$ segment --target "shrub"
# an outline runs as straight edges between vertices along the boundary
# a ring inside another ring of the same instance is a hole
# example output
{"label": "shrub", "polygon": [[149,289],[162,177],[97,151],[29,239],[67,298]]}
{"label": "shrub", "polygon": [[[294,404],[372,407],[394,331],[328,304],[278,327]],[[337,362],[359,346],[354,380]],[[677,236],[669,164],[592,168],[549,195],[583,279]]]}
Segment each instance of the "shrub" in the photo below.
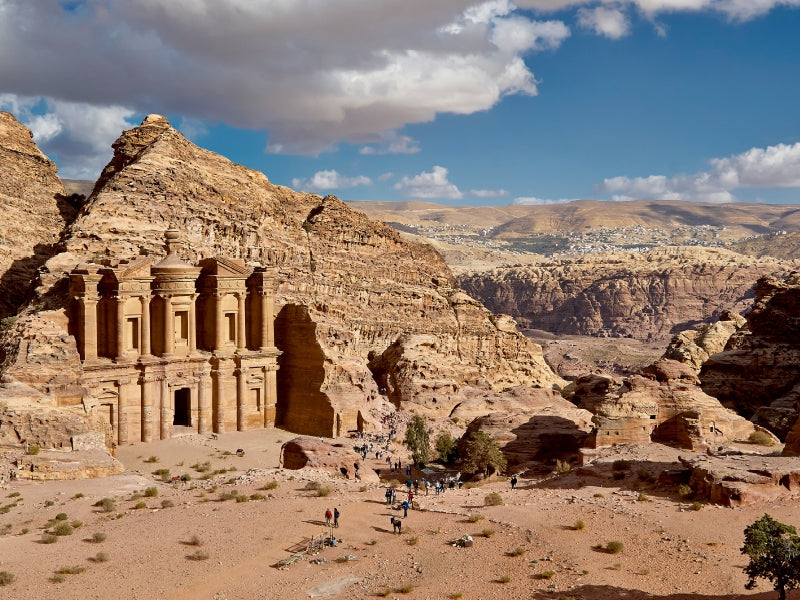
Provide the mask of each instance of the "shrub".
{"label": "shrub", "polygon": [[210,461],[206,461],[203,463],[196,463],[190,467],[200,473],[204,473],[210,470],[211,466]]}
{"label": "shrub", "polygon": [[493,536],[495,534],[495,530],[491,528],[487,528],[483,529],[482,534],[485,538],[489,538]]}
{"label": "shrub", "polygon": [[116,499],[106,497],[95,503],[94,506],[99,507],[102,512],[113,512],[116,508]]}
{"label": "shrub", "polygon": [[261,489],[265,491],[276,489],[280,486],[276,480],[273,480],[263,485]]}
{"label": "shrub", "polygon": [[480,521],[484,519],[485,518],[483,514],[477,513],[471,513],[468,518],[469,523],[475,523]]}
{"label": "shrub", "polygon": [[611,541],[606,544],[605,548],[605,552],[612,554],[617,554],[623,551],[624,546],[622,542],[616,541]]}
{"label": "shrub", "polygon": [[771,447],[774,445],[774,440],[770,435],[763,431],[758,430],[753,432],[749,435],[748,440],[750,443],[764,446]]}
{"label": "shrub", "polygon": [[40,446],[36,445],[32,445],[28,447],[27,454],[30,455],[38,455],[41,450]]}
{"label": "shrub", "polygon": [[631,462],[627,460],[619,459],[612,462],[612,470],[616,472],[629,470],[631,467]]}
{"label": "shrub", "polygon": [[210,556],[206,551],[198,550],[193,553],[186,556],[187,559],[195,561],[200,561],[207,560]]}
{"label": "shrub", "polygon": [[57,536],[63,536],[72,535],[74,528],[70,523],[61,521],[63,522],[59,522],[53,530],[53,533]]}
{"label": "shrub", "polygon": [[159,477],[163,480],[167,480],[169,478],[170,474],[170,470],[165,468],[160,468],[162,469],[156,469],[158,470],[152,472],[153,475]]}
{"label": "shrub", "polygon": [[577,520],[573,528],[574,530],[579,531],[584,530],[586,526],[584,521],[581,519]]}
{"label": "shrub", "polygon": [[493,492],[485,496],[484,502],[486,506],[499,506],[504,504],[503,500],[501,495],[496,492]]}
{"label": "shrub", "polygon": [[557,473],[562,474],[568,473],[571,469],[571,466],[568,461],[556,460],[556,464],[555,469]]}
{"label": "shrub", "polygon": [[328,486],[324,486],[317,489],[316,494],[317,497],[325,497],[330,496],[334,489]]}
{"label": "shrub", "polygon": [[168,499],[164,499],[161,503],[161,507],[164,508],[169,508],[174,507],[174,502]]}
{"label": "shrub", "polygon": [[642,502],[649,502],[650,500],[649,496],[644,492],[640,492],[637,497],[637,501]]}
{"label": "shrub", "polygon": [[155,487],[149,487],[145,489],[144,494],[145,497],[157,497],[158,495],[158,489]]}
{"label": "shrub", "polygon": [[103,562],[107,562],[109,559],[109,555],[105,552],[98,552],[91,560],[94,562],[102,563]]}
{"label": "shrub", "polygon": [[185,543],[186,545],[195,546],[199,546],[203,545],[203,541],[195,534],[196,535],[192,535],[190,539],[186,542]]}
{"label": "shrub", "polygon": [[264,495],[259,493],[255,493],[250,495],[250,500],[256,501],[265,499]]}
{"label": "shrub", "polygon": [[62,583],[66,579],[65,575],[57,573],[50,578],[51,583]]}
{"label": "shrub", "polygon": [[221,502],[237,498],[238,494],[238,490],[232,489],[234,490],[224,491],[219,493],[217,500]]}
{"label": "shrub", "polygon": [[536,577],[538,579],[548,580],[551,579],[555,576],[555,572],[553,571],[548,570],[538,574]]}
{"label": "shrub", "polygon": [[59,513],[55,516],[55,520],[58,521],[66,521],[68,518],[67,514],[62,512],[63,513]]}
{"label": "shrub", "polygon": [[141,501],[137,503],[133,506],[133,508],[134,510],[138,510],[147,508],[147,506],[145,502]]}
{"label": "shrub", "polygon": [[419,541],[419,537],[417,536],[413,536],[409,538],[408,537],[407,544],[413,546],[414,546],[418,545]]}
{"label": "shrub", "polygon": [[79,520],[75,520],[71,522],[71,524],[74,529],[78,529],[82,527],[83,526],[83,522]]}
{"label": "shrub", "polygon": [[236,502],[239,503],[247,502],[249,499],[250,498],[246,495],[242,494],[243,495],[237,495],[236,498]]}
{"label": "shrub", "polygon": [[593,497],[603,499],[601,498],[605,498],[605,495],[602,493],[598,493],[600,492],[593,494]]}
{"label": "shrub", "polygon": [[449,600],[460,600],[463,596],[464,595],[460,592],[453,592],[448,596]]}
{"label": "shrub", "polygon": [[55,572],[58,574],[78,574],[83,573],[86,569],[86,567],[78,565],[71,566],[64,566],[60,568]]}
{"label": "shrub", "polygon": [[703,505],[701,502],[697,501],[696,501],[691,505],[692,510],[696,511],[700,511],[703,507]]}
{"label": "shrub", "polygon": [[7,571],[0,571],[0,586],[5,586],[11,584],[15,578],[14,574]]}
{"label": "shrub", "polygon": [[511,581],[511,577],[508,575],[503,575],[499,577],[498,576],[497,582],[503,584],[508,583]]}
{"label": "shrub", "polygon": [[645,469],[639,469],[637,472],[637,480],[648,483],[653,483],[656,479],[654,475]]}
{"label": "shrub", "polygon": [[690,498],[694,494],[694,490],[690,486],[685,484],[681,484],[678,489],[678,495],[682,498]]}
{"label": "shrub", "polygon": [[310,481],[305,484],[304,489],[310,491],[314,490],[318,490],[322,486],[320,482],[314,481]]}
{"label": "shrub", "polygon": [[43,534],[41,539],[40,542],[44,544],[49,544],[56,543],[58,540],[58,536],[52,534],[46,533],[44,534]]}
{"label": "shrub", "polygon": [[156,463],[160,461],[159,457],[155,456],[151,456],[144,460],[145,463]]}
{"label": "shrub", "polygon": [[395,592],[398,593],[406,594],[411,593],[414,589],[414,585],[411,583],[404,583],[399,586],[400,587],[395,588]]}
{"label": "shrub", "polygon": [[516,547],[515,549],[509,552],[508,551],[508,556],[510,556],[514,557],[524,555],[526,551],[525,548],[521,547]]}
{"label": "shrub", "polygon": [[44,504],[45,507],[50,507],[54,505],[55,503],[55,502],[51,500],[47,500]]}
{"label": "shrub", "polygon": [[82,493],[77,493],[71,498],[74,500],[79,499],[84,497],[84,494]]}
{"label": "shrub", "polygon": [[92,536],[90,540],[93,543],[101,543],[107,539],[107,535],[103,532],[95,532]]}

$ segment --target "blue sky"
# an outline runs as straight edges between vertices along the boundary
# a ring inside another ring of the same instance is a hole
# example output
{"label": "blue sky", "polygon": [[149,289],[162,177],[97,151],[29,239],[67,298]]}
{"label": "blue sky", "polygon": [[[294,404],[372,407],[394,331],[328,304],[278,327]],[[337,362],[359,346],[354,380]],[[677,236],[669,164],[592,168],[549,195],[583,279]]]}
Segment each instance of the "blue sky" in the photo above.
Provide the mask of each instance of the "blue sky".
{"label": "blue sky", "polygon": [[163,114],[193,142],[263,172],[275,183],[346,200],[426,200],[451,204],[549,203],[581,198],[608,200],[659,198],[717,202],[743,201],[800,202],[800,0],[573,0],[405,1],[345,0],[102,0],[0,0],[0,109],[9,110],[31,128],[41,149],[58,163],[62,177],[93,179],[110,158],[112,140],[152,112]]}

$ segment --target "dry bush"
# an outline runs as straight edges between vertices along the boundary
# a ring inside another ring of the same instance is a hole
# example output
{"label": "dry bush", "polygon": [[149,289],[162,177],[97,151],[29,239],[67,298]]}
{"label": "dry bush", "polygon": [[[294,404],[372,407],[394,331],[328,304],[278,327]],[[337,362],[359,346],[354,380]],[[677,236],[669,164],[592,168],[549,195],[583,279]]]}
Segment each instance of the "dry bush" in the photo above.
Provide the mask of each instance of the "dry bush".
{"label": "dry bush", "polygon": [[95,543],[101,543],[107,539],[107,535],[105,533],[101,532],[95,532],[92,536],[90,540],[90,542]]}
{"label": "dry bush", "polygon": [[555,572],[553,571],[548,570],[543,572],[536,575],[536,579],[546,580],[550,580],[551,579],[555,576]]}
{"label": "dry bush", "polygon": [[473,513],[469,515],[468,520],[471,523],[475,523],[485,519],[484,515],[483,515],[479,513]]}
{"label": "dry bush", "polygon": [[772,447],[774,444],[774,440],[770,435],[763,431],[753,431],[749,436],[747,441],[751,443],[768,447]]}
{"label": "dry bush", "polygon": [[568,461],[556,460],[556,464],[555,468],[556,472],[560,474],[564,474],[568,473],[571,469],[571,465]]}
{"label": "dry bush", "polygon": [[276,489],[280,486],[276,480],[272,480],[262,486],[261,490],[267,491],[270,490]]}
{"label": "dry bush", "polygon": [[116,499],[106,497],[97,502],[93,505],[100,508],[102,512],[113,512],[116,508]]}
{"label": "dry bush", "polygon": [[526,551],[525,548],[521,547],[517,547],[513,550],[508,552],[507,555],[513,557],[520,556],[524,555]]}
{"label": "dry bush", "polygon": [[0,586],[5,586],[11,584],[15,578],[14,574],[7,571],[0,571]]}
{"label": "dry bush", "polygon": [[485,538],[489,538],[493,536],[495,534],[495,530],[491,528],[487,528],[483,529],[482,534]]}
{"label": "dry bush", "polygon": [[581,519],[577,520],[573,528],[574,530],[579,531],[584,530],[586,526],[584,521]]}
{"label": "dry bush", "polygon": [[145,497],[157,497],[158,495],[158,489],[155,487],[149,487],[145,489],[144,494]]}
{"label": "dry bush", "polygon": [[72,525],[68,522],[62,521],[57,524],[53,530],[53,534],[57,536],[63,536],[72,535],[74,529]]}
{"label": "dry bush", "polygon": [[193,553],[186,556],[187,560],[197,561],[201,561],[206,560],[210,557],[209,553],[201,550],[198,550]]}
{"label": "dry bush", "polygon": [[502,497],[498,492],[493,492],[485,496],[484,503],[487,506],[499,506],[504,504]]}
{"label": "dry bush", "polygon": [[326,497],[331,495],[333,491],[333,488],[329,486],[321,486],[323,487],[319,487],[316,491],[316,496],[319,497]]}
{"label": "dry bush", "polygon": [[99,563],[106,562],[109,560],[109,555],[105,552],[98,552],[95,556],[90,559],[93,562]]}

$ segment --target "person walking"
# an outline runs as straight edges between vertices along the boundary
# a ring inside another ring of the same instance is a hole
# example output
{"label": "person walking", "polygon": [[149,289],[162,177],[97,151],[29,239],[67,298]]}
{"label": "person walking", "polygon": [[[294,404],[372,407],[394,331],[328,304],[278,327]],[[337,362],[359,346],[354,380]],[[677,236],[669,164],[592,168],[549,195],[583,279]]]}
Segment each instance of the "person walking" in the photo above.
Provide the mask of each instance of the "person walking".
{"label": "person walking", "polygon": [[331,525],[331,520],[333,516],[332,511],[328,508],[325,513],[326,524],[329,528]]}
{"label": "person walking", "polygon": [[391,505],[392,499],[392,489],[391,487],[387,487],[385,494],[386,502],[387,505]]}
{"label": "person walking", "polygon": [[404,513],[404,518],[408,517],[407,516],[408,511],[409,507],[409,503],[406,499],[406,501],[403,501],[402,506]]}
{"label": "person walking", "polygon": [[333,513],[333,526],[337,528],[339,527],[339,520],[340,512],[339,512],[337,507],[335,507]]}
{"label": "person walking", "polygon": [[512,490],[515,490],[516,488],[517,483],[517,479],[516,475],[512,475],[512,476],[510,480]]}

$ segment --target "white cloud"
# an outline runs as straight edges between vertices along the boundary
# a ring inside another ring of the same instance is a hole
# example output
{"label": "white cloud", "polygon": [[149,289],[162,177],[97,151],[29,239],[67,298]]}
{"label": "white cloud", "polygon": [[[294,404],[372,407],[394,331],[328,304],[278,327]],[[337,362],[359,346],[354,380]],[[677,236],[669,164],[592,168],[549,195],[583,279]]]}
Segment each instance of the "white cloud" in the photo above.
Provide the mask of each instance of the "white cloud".
{"label": "white cloud", "polygon": [[508,191],[504,189],[492,190],[478,190],[474,189],[470,190],[470,194],[477,197],[482,198],[493,198],[502,197],[508,195]]}
{"label": "white cloud", "polygon": [[371,178],[362,175],[354,177],[345,177],[341,175],[335,170],[324,170],[316,172],[310,179],[304,179],[296,178],[292,179],[292,187],[299,190],[310,191],[324,191],[351,188],[364,185],[372,185]]}
{"label": "white cloud", "polygon": [[607,37],[611,39],[620,39],[628,34],[630,25],[628,18],[622,11],[616,8],[608,8],[599,6],[592,9],[586,8],[580,8],[578,11],[578,21],[580,26],[592,30],[599,35]]}
{"label": "white cloud", "polygon": [[463,193],[459,190],[457,186],[448,181],[448,169],[440,166],[434,166],[431,172],[423,172],[413,177],[403,177],[400,182],[396,183],[393,187],[397,190],[404,192],[407,196],[414,198],[437,199],[459,199],[463,198]]}
{"label": "white cloud", "polygon": [[535,197],[518,197],[513,200],[512,204],[519,205],[540,205],[561,204],[575,201],[577,199],[546,199]]}
{"label": "white cloud", "polygon": [[51,158],[69,157],[69,160],[57,160],[62,165],[59,174],[64,178],[93,179],[112,157],[111,143],[119,136],[122,130],[134,126],[136,122],[129,120],[135,115],[131,109],[120,106],[97,106],[81,103],[49,100],[4,94],[0,96],[0,108],[13,112],[17,119],[31,129],[35,143]]}
{"label": "white cloud", "polygon": [[[436,0],[375,1],[357,0],[291,2],[284,0],[107,0],[103,2],[66,3],[55,0],[0,0],[0,81],[4,93],[94,107],[123,107],[140,115],[152,112],[183,115],[189,123],[224,123],[233,127],[268,131],[270,152],[317,154],[343,141],[363,145],[383,144],[386,131],[396,131],[408,124],[429,122],[442,113],[468,114],[489,109],[508,94],[537,94],[536,78],[523,60],[529,52],[558,46],[570,31],[561,21],[535,21],[524,15],[508,0]],[[411,151],[416,146],[409,142],[404,151]],[[59,136],[72,135],[66,128]]]}
{"label": "white cloud", "polygon": [[372,146],[364,146],[358,152],[363,155],[407,154],[414,154],[420,152],[419,142],[411,137],[397,134],[396,132],[387,132],[382,136],[384,138],[378,147]]}
{"label": "white cloud", "polygon": [[780,144],[763,148],[753,148],[743,153],[726,158],[710,160],[713,168],[709,171],[688,175],[680,175],[669,178],[663,175],[632,178],[621,176],[606,179],[594,189],[598,192],[612,194],[612,199],[617,200],[637,199],[641,198],[687,200],[722,203],[735,201],[736,197],[732,192],[739,188],[777,188],[800,187],[800,142],[792,145]]}

